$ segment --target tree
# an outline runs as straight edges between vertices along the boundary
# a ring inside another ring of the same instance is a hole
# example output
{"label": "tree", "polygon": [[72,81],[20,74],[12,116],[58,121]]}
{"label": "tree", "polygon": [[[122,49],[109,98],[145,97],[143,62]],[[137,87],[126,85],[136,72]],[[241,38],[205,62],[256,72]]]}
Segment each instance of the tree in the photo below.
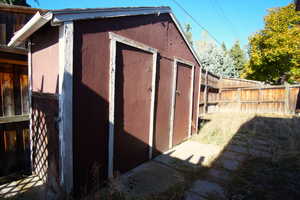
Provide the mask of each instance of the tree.
{"label": "tree", "polygon": [[1,3],[12,5],[29,6],[26,1],[27,0],[0,0],[0,4]]}
{"label": "tree", "polygon": [[245,67],[246,61],[247,63],[245,52],[241,49],[239,41],[236,41],[230,50],[229,53],[234,62],[235,67],[236,69],[239,73],[239,75],[242,74]]}
{"label": "tree", "polygon": [[246,69],[243,77],[261,81],[265,81],[271,83],[280,83],[286,78],[289,82],[300,81],[300,30],[299,26],[300,18],[300,14],[295,11],[295,6],[291,2],[288,6],[270,9],[268,14],[265,18],[265,28],[253,35],[249,40],[249,49],[250,59],[246,66]]}
{"label": "tree", "polygon": [[193,44],[192,31],[191,33],[192,28],[190,24],[185,24],[184,29],[184,33],[187,38],[188,41],[192,46]]}
{"label": "tree", "polygon": [[224,51],[227,52],[227,48],[224,42],[223,41],[221,46]]}
{"label": "tree", "polygon": [[199,57],[202,67],[207,70],[221,77],[238,77],[238,73],[235,68],[233,59],[231,58],[229,54],[226,53],[222,47],[218,47],[215,42],[214,42],[210,40],[203,40],[201,41],[197,41],[196,46],[196,50],[199,56]]}

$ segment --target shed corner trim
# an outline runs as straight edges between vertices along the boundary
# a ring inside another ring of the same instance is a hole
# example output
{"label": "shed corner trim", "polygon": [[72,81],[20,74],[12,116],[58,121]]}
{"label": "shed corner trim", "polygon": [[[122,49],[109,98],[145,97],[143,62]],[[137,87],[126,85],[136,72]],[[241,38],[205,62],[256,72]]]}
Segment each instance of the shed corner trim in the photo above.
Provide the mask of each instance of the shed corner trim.
{"label": "shed corner trim", "polygon": [[60,176],[61,178],[60,183],[65,189],[68,193],[72,191],[73,187],[73,55],[74,27],[73,20],[69,22],[64,22],[59,28],[59,120],[59,134],[60,156]]}

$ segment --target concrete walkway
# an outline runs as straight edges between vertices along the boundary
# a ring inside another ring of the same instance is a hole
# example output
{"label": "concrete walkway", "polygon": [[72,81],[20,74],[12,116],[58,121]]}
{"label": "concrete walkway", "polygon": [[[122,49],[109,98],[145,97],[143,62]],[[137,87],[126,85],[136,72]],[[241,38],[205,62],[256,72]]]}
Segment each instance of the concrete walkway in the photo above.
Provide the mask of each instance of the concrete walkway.
{"label": "concrete walkway", "polygon": [[[216,197],[216,199],[225,199],[224,186],[234,172],[246,157],[251,156],[270,156],[270,153],[267,151],[265,142],[261,140],[259,141],[251,141],[255,143],[257,148],[251,149],[242,143],[240,144],[228,144],[224,150],[220,146],[209,144],[202,144],[196,141],[187,141],[183,143],[166,153],[157,157],[153,160],[144,164],[129,172],[121,176],[117,183],[118,190],[132,197],[148,197],[152,195],[163,193],[175,185],[186,183],[185,177],[187,172],[192,174],[192,176],[196,177],[189,185],[184,195],[184,200],[202,200],[209,199],[212,197]],[[201,169],[205,169],[200,176],[198,176]]]}
{"label": "concrete walkway", "polygon": [[184,200],[207,200],[211,198],[221,200],[226,198],[226,194],[224,188],[226,184],[231,178],[233,174],[238,168],[241,163],[248,157],[252,156],[257,157],[270,157],[271,155],[266,141],[254,139],[246,142],[232,143],[228,144],[223,150],[218,153],[219,154],[216,158],[211,164],[209,169],[204,177],[195,181],[190,188],[190,189],[185,192]]}

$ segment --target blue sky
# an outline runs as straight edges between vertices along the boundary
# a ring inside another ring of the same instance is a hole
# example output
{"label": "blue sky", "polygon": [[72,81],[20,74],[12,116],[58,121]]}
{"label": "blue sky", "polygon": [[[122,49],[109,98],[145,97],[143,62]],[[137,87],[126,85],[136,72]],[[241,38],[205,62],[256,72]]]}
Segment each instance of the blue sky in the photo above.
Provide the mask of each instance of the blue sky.
{"label": "blue sky", "polygon": [[[220,42],[224,42],[229,49],[236,40],[240,40],[243,47],[247,46],[248,38],[250,35],[263,28],[263,18],[267,13],[267,9],[273,7],[284,6],[291,2],[291,0],[249,0],[245,1],[237,0],[175,0],[178,2],[203,26]],[[38,7],[46,9],[80,8],[110,7],[137,6],[170,6],[182,25],[189,23],[192,25],[193,40],[197,40],[203,38],[203,30],[198,26],[171,0],[47,0],[39,0],[39,6],[32,0],[26,1],[33,7]]]}

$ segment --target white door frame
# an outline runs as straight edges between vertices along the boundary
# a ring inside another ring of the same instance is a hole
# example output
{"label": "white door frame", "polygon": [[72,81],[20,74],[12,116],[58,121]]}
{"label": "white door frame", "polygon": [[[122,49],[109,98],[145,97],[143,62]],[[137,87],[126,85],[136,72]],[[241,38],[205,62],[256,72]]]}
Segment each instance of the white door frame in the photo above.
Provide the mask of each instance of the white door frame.
{"label": "white door frame", "polygon": [[173,77],[172,86],[172,90],[171,113],[170,122],[169,141],[169,148],[171,148],[173,147],[174,121],[176,98],[176,94],[177,74],[177,63],[181,63],[186,65],[192,68],[191,81],[190,92],[191,90],[190,97],[189,116],[189,124],[188,137],[192,136],[191,135],[192,118],[193,98],[193,92],[194,86],[193,88],[194,80],[194,70],[195,66],[193,63],[180,58],[174,57],[173,68]]}
{"label": "white door frame", "polygon": [[108,177],[113,179],[113,167],[114,145],[114,128],[115,100],[115,89],[116,67],[116,46],[117,42],[148,52],[153,54],[153,60],[152,58],[153,63],[152,68],[152,81],[151,85],[152,89],[151,97],[150,112],[149,137],[149,159],[153,158],[152,157],[153,136],[154,122],[154,110],[155,92],[156,70],[157,54],[158,50],[146,45],[111,32],[109,32],[110,46],[110,66],[109,70],[110,76],[109,74],[110,79],[109,84],[109,133],[108,156]]}

